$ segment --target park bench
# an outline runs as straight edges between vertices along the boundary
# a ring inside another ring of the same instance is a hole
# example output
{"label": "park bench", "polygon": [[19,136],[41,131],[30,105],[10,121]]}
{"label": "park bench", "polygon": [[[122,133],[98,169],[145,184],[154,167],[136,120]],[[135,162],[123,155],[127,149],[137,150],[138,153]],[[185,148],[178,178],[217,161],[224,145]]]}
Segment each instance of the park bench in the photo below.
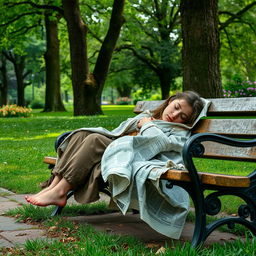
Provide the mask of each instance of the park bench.
{"label": "park bench", "polygon": [[[193,202],[195,211],[195,227],[191,243],[193,247],[201,246],[209,235],[217,228],[223,225],[233,228],[236,223],[244,225],[256,236],[256,169],[252,170],[249,175],[242,176],[238,176],[226,174],[219,174],[217,169],[215,173],[202,172],[198,172],[194,162],[195,158],[203,158],[225,160],[231,160],[230,165],[235,161],[256,162],[256,97],[250,97],[246,98],[228,98],[210,99],[211,103],[208,112],[208,118],[202,120],[193,128],[192,135],[183,148],[183,159],[187,171],[171,169],[160,177],[169,181],[167,186],[171,189],[173,185],[178,185],[184,188],[189,194]],[[238,207],[237,216],[219,217],[208,224],[206,220],[207,215],[214,216],[220,213],[222,207],[222,203],[219,197],[229,195],[242,199],[242,204]],[[135,107],[134,112],[139,113],[147,109],[151,110],[160,105],[163,101],[139,101]],[[56,158],[49,157],[45,157],[44,162],[50,164],[50,168],[54,166]],[[55,146],[56,148],[66,135],[64,134],[57,139]],[[54,214],[59,214],[62,209],[58,206]]]}

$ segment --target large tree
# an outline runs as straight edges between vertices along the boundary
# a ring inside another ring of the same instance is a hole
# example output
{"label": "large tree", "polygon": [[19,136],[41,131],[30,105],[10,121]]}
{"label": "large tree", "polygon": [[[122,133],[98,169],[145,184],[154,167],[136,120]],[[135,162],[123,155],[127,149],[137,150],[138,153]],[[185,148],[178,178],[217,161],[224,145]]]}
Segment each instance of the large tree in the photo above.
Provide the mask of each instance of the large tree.
{"label": "large tree", "polygon": [[102,113],[101,106],[101,96],[103,88],[108,72],[111,61],[112,55],[124,21],[123,12],[125,0],[114,0],[113,3],[112,12],[107,33],[101,45],[93,71],[90,73],[87,49],[87,37],[88,27],[84,21],[82,20],[78,0],[62,0],[64,15],[67,23],[69,38],[71,58],[73,92],[74,102],[74,115],[90,115]]}
{"label": "large tree", "polygon": [[[24,49],[24,45],[28,39],[27,34],[30,33],[30,34],[40,32],[40,30],[32,31],[44,25],[46,33],[46,49],[45,56],[46,84],[45,106],[44,111],[64,111],[65,109],[60,96],[60,70],[58,30],[58,19],[54,16],[54,12],[57,13],[62,11],[58,6],[46,5],[40,5],[32,1],[5,1],[3,4],[3,10],[6,10],[4,20],[1,25],[1,27],[7,27],[5,37],[8,38],[8,37],[12,38],[12,47],[14,52],[22,52],[23,59],[26,54],[26,49]],[[21,80],[25,77],[20,75],[20,68],[26,69],[21,65],[26,65],[25,59],[19,66],[14,65],[16,75],[18,75],[17,79],[17,88],[18,104],[25,105],[24,92],[26,82]],[[14,63],[14,59],[10,56],[8,59]]]}
{"label": "large tree", "polygon": [[44,55],[45,60],[46,76],[46,84],[45,101],[44,112],[55,111],[65,111],[65,108],[61,99],[60,88],[60,51],[58,35],[58,17],[52,17],[51,13],[46,12],[45,15],[46,40],[47,45],[45,54]]}
{"label": "large tree", "polygon": [[158,79],[158,83],[160,86],[163,100],[169,96],[170,89],[175,89],[174,81],[180,74],[181,69],[180,62],[180,39],[179,26],[180,18],[178,1],[174,0],[170,1],[164,0],[139,1],[129,0],[131,9],[127,18],[126,33],[123,44],[118,47],[117,50],[128,50],[141,62],[145,69],[150,70]]}
{"label": "large tree", "polygon": [[26,66],[25,62],[26,60],[26,56],[24,55],[19,55],[10,50],[8,51],[3,51],[3,53],[8,60],[13,64],[16,77],[17,87],[17,99],[18,97],[17,104],[20,106],[26,106],[25,95],[25,87],[30,84],[30,83],[26,81],[26,79],[31,72],[31,70],[26,70],[25,66]]}
{"label": "large tree", "polygon": [[181,0],[181,15],[182,27],[183,49],[182,53],[183,75],[183,86],[184,90],[192,89],[200,93],[200,95],[208,98],[211,97],[220,97],[222,92],[219,59],[219,49],[220,45],[218,27],[218,0]]}
{"label": "large tree", "polygon": [[221,97],[222,95],[221,77],[220,70],[220,62],[219,58],[220,54],[220,41],[219,36],[220,30],[223,30],[231,24],[239,19],[248,10],[255,6],[256,0],[250,3],[241,8],[236,13],[228,12],[221,12],[224,13],[229,13],[229,18],[219,24],[219,19],[218,0],[181,0],[181,10],[182,30],[183,46],[182,57],[184,90],[191,89],[195,90],[205,97]]}

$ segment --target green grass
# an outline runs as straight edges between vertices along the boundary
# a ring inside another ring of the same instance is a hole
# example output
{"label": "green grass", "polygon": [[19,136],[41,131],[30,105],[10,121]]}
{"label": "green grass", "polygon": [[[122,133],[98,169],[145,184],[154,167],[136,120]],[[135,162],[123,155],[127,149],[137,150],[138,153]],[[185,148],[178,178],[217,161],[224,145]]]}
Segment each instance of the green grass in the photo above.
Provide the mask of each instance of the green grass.
{"label": "green grass", "polygon": [[[49,171],[43,162],[43,157],[47,155],[54,156],[54,142],[57,136],[64,132],[76,129],[82,127],[93,127],[102,126],[108,129],[113,129],[122,121],[134,115],[132,111],[134,106],[103,106],[105,115],[98,116],[78,117],[73,117],[71,111],[67,112],[51,113],[41,113],[40,110],[33,111],[33,117],[29,118],[0,118],[0,141],[1,145],[0,158],[0,186],[17,193],[34,193],[40,190],[39,183],[45,180],[49,177]],[[51,243],[40,241],[28,241],[23,251],[17,248],[15,253],[10,255],[110,255],[155,255],[156,248],[151,249],[133,238],[126,238],[119,236],[104,235],[103,233],[97,232],[88,226],[82,226],[77,229],[73,223],[69,223],[57,218],[48,219],[51,208],[40,209],[30,206],[20,207],[18,211],[9,212],[10,215],[19,215],[21,219],[31,218],[35,220],[40,221],[47,226],[51,226],[56,225],[56,222],[61,223],[58,227],[69,226],[74,233],[75,241],[71,242],[65,242],[57,240]],[[255,255],[256,243],[255,239],[248,239],[244,244],[238,241],[231,244],[228,243],[223,246],[217,244],[209,248],[205,248],[198,252],[190,248],[190,244],[176,244],[166,246],[165,255],[239,255]],[[196,165],[200,171],[204,171],[240,175],[246,175],[255,169],[255,163],[249,163],[200,159],[196,159]],[[106,212],[108,208],[104,205],[94,205],[90,210],[88,206],[77,206],[65,207],[63,215],[92,214]],[[223,200],[223,206],[222,211],[230,214],[235,213],[240,200],[226,195]],[[193,219],[193,214],[189,217]]]}
{"label": "green grass", "polygon": [[49,177],[49,172],[46,165],[42,162],[44,156],[49,155],[53,156],[56,155],[54,148],[54,142],[57,136],[64,132],[83,127],[95,127],[102,126],[110,130],[116,127],[122,121],[134,115],[132,111],[134,106],[104,106],[103,108],[105,115],[100,116],[78,117],[73,117],[71,112],[51,113],[42,113],[37,110],[33,112],[33,117],[29,118],[0,118],[0,141],[1,145],[0,158],[0,186],[11,190],[17,193],[33,193],[39,191],[38,184]]}
{"label": "green grass", "polygon": [[[54,237],[55,239],[51,241],[38,240],[31,240],[27,241],[23,249],[15,248],[10,250],[0,248],[0,254],[7,255],[93,255],[132,255],[156,255],[157,250],[162,247],[164,251],[163,255],[173,255],[212,256],[216,255],[221,256],[232,255],[256,255],[255,251],[256,247],[256,239],[248,232],[244,241],[234,241],[230,243],[221,244],[217,243],[209,247],[203,247],[198,250],[191,248],[189,242],[183,243],[179,241],[169,241],[164,245],[152,242],[148,244],[144,243],[133,237],[109,234],[97,231],[92,227],[86,224],[78,224],[75,222],[68,221],[61,217],[48,218],[49,212],[53,209],[49,208],[43,208],[27,205],[7,212],[8,215],[15,216],[20,220],[27,220],[40,221],[47,233],[48,237]],[[107,206],[96,203],[84,209],[84,215],[97,214]],[[153,244],[155,246],[148,246]],[[13,254],[6,254],[11,252]]]}
{"label": "green grass", "polygon": [[[43,224],[46,229],[49,237],[56,237],[52,241],[36,240],[28,240],[23,248],[16,248],[12,249],[0,248],[0,252],[3,255],[21,255],[32,256],[37,255],[52,256],[73,255],[103,256],[113,255],[122,256],[155,255],[161,246],[156,244],[155,247],[151,247],[132,237],[108,234],[107,235],[103,232],[96,231],[94,228],[86,224],[78,225],[74,222],[66,221],[60,217],[46,220]],[[161,247],[165,251],[159,255],[182,256],[186,255],[193,256],[232,256],[236,255],[251,256],[256,256],[256,239],[248,236],[244,241],[240,241],[240,240],[229,243],[221,244],[217,243],[210,247],[205,247],[198,250],[191,248],[189,243],[171,242]]]}

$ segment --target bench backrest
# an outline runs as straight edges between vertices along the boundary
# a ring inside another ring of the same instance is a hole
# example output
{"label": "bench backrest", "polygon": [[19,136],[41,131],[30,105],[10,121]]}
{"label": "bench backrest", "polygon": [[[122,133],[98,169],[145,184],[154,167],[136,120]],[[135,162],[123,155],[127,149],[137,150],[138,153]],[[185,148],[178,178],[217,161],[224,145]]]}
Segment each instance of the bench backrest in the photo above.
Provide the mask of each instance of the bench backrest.
{"label": "bench backrest", "polygon": [[[192,132],[195,133],[209,132],[232,137],[244,139],[256,138],[256,97],[245,97],[241,98],[227,98],[209,99],[211,102],[208,112],[208,118],[201,120]],[[236,148],[229,146],[221,145],[217,143],[210,142],[208,143],[204,143],[205,149],[204,157],[211,158],[234,160],[256,161],[256,147],[250,148]],[[134,113],[140,113],[147,109],[152,110],[159,106],[164,101],[138,101],[134,109]]]}

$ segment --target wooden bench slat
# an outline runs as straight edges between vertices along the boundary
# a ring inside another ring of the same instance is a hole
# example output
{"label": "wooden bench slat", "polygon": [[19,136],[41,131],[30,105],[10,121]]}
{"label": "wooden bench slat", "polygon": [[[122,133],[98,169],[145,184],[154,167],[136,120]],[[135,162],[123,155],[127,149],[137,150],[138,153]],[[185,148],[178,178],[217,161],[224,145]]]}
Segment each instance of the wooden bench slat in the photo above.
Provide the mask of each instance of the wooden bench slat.
{"label": "wooden bench slat", "polygon": [[219,115],[224,116],[222,115],[231,116],[235,116],[233,115],[242,116],[255,116],[256,110],[256,97],[241,97],[239,98],[227,98],[209,99],[212,103],[209,108],[208,112],[209,116],[214,115],[218,116]]}
{"label": "wooden bench slat", "polygon": [[55,157],[51,157],[47,156],[46,158],[45,156],[43,162],[47,164],[55,165],[56,163],[57,158]]}
{"label": "wooden bench slat", "polygon": [[[201,181],[203,184],[219,186],[228,187],[249,187],[250,185],[250,180],[248,177],[242,176],[225,175],[213,173],[210,173],[198,172],[199,177]],[[169,170],[161,176],[161,178],[169,180],[190,182],[190,177],[188,171],[186,171],[171,169],[173,170]]]}
{"label": "wooden bench slat", "polygon": [[214,133],[222,135],[226,135],[235,137],[244,138],[255,138],[256,136],[256,119],[207,119],[203,119],[195,129],[192,133],[201,133],[205,132]]}
{"label": "wooden bench slat", "polygon": [[[256,97],[244,97],[240,98],[228,98],[208,99],[212,102],[209,108],[208,112],[208,116],[255,116],[256,110]],[[134,110],[135,113],[140,113],[148,109],[152,110],[159,106],[159,105],[165,101],[161,100],[159,101],[138,101],[136,106]]]}
{"label": "wooden bench slat", "polygon": [[[199,176],[203,184],[220,186],[231,187],[249,187],[250,183],[250,179],[247,177],[241,176],[225,175],[213,173],[208,173],[198,172]],[[161,176],[161,178],[169,180],[182,181],[190,182],[189,172],[185,171],[172,169],[172,170],[167,171],[166,173]],[[56,161],[56,157],[45,157],[44,159],[44,163],[51,164],[55,165]]]}
{"label": "wooden bench slat", "polygon": [[229,160],[245,161],[256,162],[256,147],[247,148],[237,147],[232,147],[227,145],[221,144],[214,142],[205,142],[201,143],[203,144],[205,148],[205,152],[203,158],[213,158]]}

